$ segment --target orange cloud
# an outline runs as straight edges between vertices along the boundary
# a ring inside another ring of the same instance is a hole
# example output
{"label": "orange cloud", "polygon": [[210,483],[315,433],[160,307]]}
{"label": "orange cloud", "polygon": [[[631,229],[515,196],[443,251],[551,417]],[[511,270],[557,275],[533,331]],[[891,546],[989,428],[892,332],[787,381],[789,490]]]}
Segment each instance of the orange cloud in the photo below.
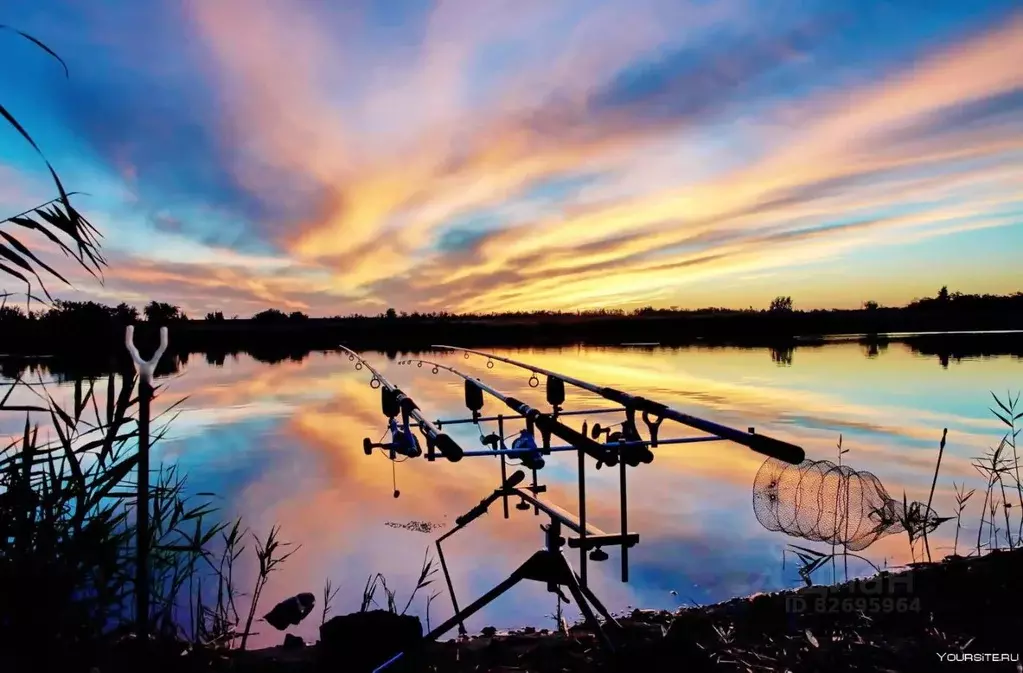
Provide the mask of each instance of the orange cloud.
{"label": "orange cloud", "polygon": [[[216,295],[236,299],[243,313],[274,305],[321,314],[385,308],[479,310],[658,304],[691,306],[721,297],[746,305],[734,285],[767,272],[805,287],[815,298],[825,290],[855,305],[846,288],[800,279],[801,268],[854,257],[873,246],[930,241],[978,229],[1011,226],[1020,202],[1019,127],[1012,109],[992,112],[1019,88],[1023,20],[1017,11],[992,29],[927,53],[915,61],[844,84],[844,70],[821,82],[813,61],[839,26],[834,21],[758,20],[759,4],[738,0],[711,4],[642,0],[628,5],[530,2],[485,10],[466,0],[441,2],[388,38],[392,48],[368,50],[365,35],[379,18],[364,4],[315,8],[284,3],[192,0],[184,13],[203,48],[221,116],[216,126],[223,157],[255,202],[291,205],[310,192],[318,196],[300,218],[249,222],[282,250],[278,255],[249,255],[168,235],[110,238],[117,261],[108,287],[84,290],[96,297],[141,301],[164,288],[191,312],[218,310]],[[777,70],[808,78],[799,95],[763,92],[760,78]],[[102,229],[125,230],[125,212],[106,212],[96,220]],[[129,174],[130,192],[119,197],[141,207],[141,186]],[[986,284],[1012,290],[1009,274],[992,272]],[[912,279],[889,280],[886,292],[907,294]],[[955,115],[979,109],[979,123],[955,123]],[[450,233],[466,234],[463,244],[445,247]],[[650,70],[657,75],[652,94],[642,89]],[[734,44],[707,36],[738,35]],[[509,53],[521,55],[513,64],[500,64]]]}
{"label": "orange cloud", "polygon": [[[788,124],[798,124],[798,130],[764,127],[785,140],[758,162],[713,180],[548,218],[493,235],[477,248],[478,258],[460,258],[457,270],[440,275],[425,270],[448,263],[443,255],[417,252],[423,239],[458,213],[499,203],[538,177],[562,174],[583,166],[592,171],[635,168],[638,137],[652,132],[616,129],[608,135],[555,138],[537,135],[506,110],[490,109],[473,123],[479,130],[467,137],[470,149],[450,168],[450,129],[427,135],[395,164],[387,160],[367,163],[326,143],[324,149],[362,169],[352,179],[344,172],[345,192],[329,219],[295,238],[294,252],[305,257],[341,257],[334,283],[365,286],[409,273],[417,295],[432,305],[451,305],[467,310],[520,309],[539,303],[561,307],[636,302],[666,287],[708,278],[818,261],[876,243],[882,230],[887,241],[942,235],[976,226],[1004,226],[1013,220],[989,216],[997,207],[1017,204],[1018,190],[1003,191],[988,200],[969,200],[954,208],[945,206],[902,217],[879,217],[853,237],[845,230],[823,228],[788,237],[806,224],[900,204],[907,196],[891,190],[886,194],[845,185],[849,195],[813,194],[793,199],[790,194],[832,181],[935,165],[968,158],[997,156],[1023,147],[997,127],[908,144],[888,141],[885,134],[918,122],[923,116],[1011,90],[1021,84],[1019,70],[1008,65],[1018,60],[1023,24],[1018,18],[995,31],[948,49],[880,83],[804,103],[795,111],[782,109]],[[428,80],[450,85],[477,43],[443,48],[426,43]],[[1020,175],[1015,165],[936,179],[918,187],[921,200],[961,187],[962,183],[1014,179]],[[260,61],[225,59],[226,66],[255,83],[278,74]],[[654,254],[709,234],[722,238],[708,253]],[[206,22],[217,42],[231,45],[238,27]],[[474,279],[472,296],[452,296],[446,288]],[[495,287],[508,268],[524,269],[525,276]],[[301,152],[315,173],[321,165],[306,146]],[[939,223],[972,218],[975,223],[934,228]],[[447,110],[437,118],[453,119],[466,110]],[[606,282],[608,268],[615,268],[613,285]]]}

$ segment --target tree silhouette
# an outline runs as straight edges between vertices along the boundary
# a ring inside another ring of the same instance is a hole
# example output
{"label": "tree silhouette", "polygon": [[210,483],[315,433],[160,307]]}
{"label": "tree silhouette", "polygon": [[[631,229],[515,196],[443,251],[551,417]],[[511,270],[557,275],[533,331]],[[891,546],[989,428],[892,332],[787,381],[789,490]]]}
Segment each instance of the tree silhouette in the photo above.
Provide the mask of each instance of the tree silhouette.
{"label": "tree silhouette", "polygon": [[137,322],[139,318],[139,312],[137,308],[122,302],[112,309],[113,316],[117,322],[126,325]]}
{"label": "tree silhouette", "polygon": [[791,312],[793,309],[793,302],[791,297],[787,296],[778,296],[771,301],[769,310],[776,313],[785,312]]}
{"label": "tree silhouette", "polygon": [[271,308],[260,312],[253,315],[252,320],[265,323],[284,322],[288,320],[288,315],[278,309]]}
{"label": "tree silhouette", "polygon": [[388,319],[396,319],[397,317],[397,313],[395,309],[393,308],[389,308],[386,310],[385,317]]}
{"label": "tree silhouette", "polygon": [[181,311],[179,307],[163,302],[151,301],[144,309],[144,313],[148,322],[163,323],[188,319]]}
{"label": "tree silhouette", "polygon": [[936,298],[940,301],[945,302],[943,301],[948,301],[949,297],[949,292],[946,286],[942,286],[938,293]]}
{"label": "tree silhouette", "polygon": [[878,302],[872,300],[868,300],[863,304],[863,308],[868,311],[873,311],[878,310],[879,306]]}
{"label": "tree silhouette", "polygon": [[18,307],[14,306],[0,305],[0,323],[7,321],[13,323],[19,322],[25,318],[24,312]]}

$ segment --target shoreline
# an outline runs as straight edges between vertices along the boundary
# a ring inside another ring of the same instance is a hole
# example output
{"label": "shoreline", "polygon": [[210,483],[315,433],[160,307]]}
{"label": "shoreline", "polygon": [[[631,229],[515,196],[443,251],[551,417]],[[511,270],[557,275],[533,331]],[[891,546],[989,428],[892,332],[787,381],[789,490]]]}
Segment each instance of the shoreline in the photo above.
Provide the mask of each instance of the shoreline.
{"label": "shoreline", "polygon": [[[567,635],[531,627],[499,634],[484,628],[484,634],[427,644],[416,657],[416,666],[389,666],[387,673],[412,670],[439,673],[534,671],[675,671],[684,670],[787,671],[876,670],[916,673],[944,666],[944,661],[985,661],[992,667],[984,670],[1015,670],[1023,646],[1016,645],[1023,618],[1015,608],[1023,590],[1023,549],[993,551],[974,557],[951,556],[931,564],[916,564],[898,572],[885,571],[871,578],[742,597],[709,606],[685,607],[673,612],[638,609],[620,617],[619,649],[614,656],[604,652],[584,625],[571,626]],[[317,645],[291,649],[279,647],[231,655],[232,663],[239,673],[304,673],[325,670]]]}
{"label": "shoreline", "polygon": [[[559,339],[521,341],[502,339],[492,343],[478,340],[454,339],[462,344],[481,349],[520,350],[536,348],[547,349],[582,347],[594,349],[612,348],[650,352],[684,349],[749,349],[770,351],[773,359],[780,364],[787,364],[796,351],[845,344],[858,344],[864,348],[866,357],[879,357],[889,345],[903,344],[919,355],[936,358],[943,367],[951,362],[973,357],[1010,356],[1023,359],[1023,330],[997,330],[914,333],[809,335],[778,339],[755,333],[740,339],[666,337],[660,342],[633,343],[617,342],[603,343],[597,339],[574,339],[570,333]],[[112,333],[109,339],[90,348],[47,349],[44,342],[36,342],[37,348],[11,348],[17,344],[6,343],[0,358],[0,377],[13,378],[17,373],[38,366],[66,379],[100,377],[113,372],[131,371],[132,365],[123,346],[123,333],[118,343]],[[315,353],[339,353],[337,340],[324,339],[318,345],[292,341],[283,333],[279,339],[216,344],[196,342],[172,326],[169,348],[157,367],[156,376],[161,377],[175,374],[194,356],[202,357],[212,366],[222,366],[228,357],[243,354],[266,364],[302,360]],[[358,350],[379,352],[392,361],[406,356],[438,353],[429,345],[443,340],[420,339],[420,344],[391,342],[361,343],[349,340],[346,344]],[[154,336],[144,323],[137,331],[139,347],[145,352],[155,348]],[[91,354],[82,358],[82,350]]]}
{"label": "shoreline", "polygon": [[297,312],[266,311],[252,318],[226,318],[221,314],[211,314],[205,319],[189,319],[175,307],[159,305],[149,320],[140,320],[137,311],[126,306],[114,308],[88,303],[64,303],[57,309],[30,316],[12,306],[0,314],[5,354],[75,354],[87,350],[105,359],[122,353],[125,326],[134,324],[139,347],[156,347],[158,326],[170,328],[170,353],[261,353],[283,358],[317,350],[331,350],[342,344],[356,349],[423,350],[438,342],[496,348],[543,346],[646,344],[675,345],[710,344],[783,348],[850,338],[881,342],[904,338],[933,339],[1012,339],[1012,333],[1023,330],[1023,293],[1000,296],[949,294],[941,298],[916,300],[907,306],[798,310],[786,305],[765,310],[710,308],[690,310],[678,309],[596,310],[572,312],[543,311],[500,314],[397,313],[392,309],[378,316],[355,315],[313,318]]}

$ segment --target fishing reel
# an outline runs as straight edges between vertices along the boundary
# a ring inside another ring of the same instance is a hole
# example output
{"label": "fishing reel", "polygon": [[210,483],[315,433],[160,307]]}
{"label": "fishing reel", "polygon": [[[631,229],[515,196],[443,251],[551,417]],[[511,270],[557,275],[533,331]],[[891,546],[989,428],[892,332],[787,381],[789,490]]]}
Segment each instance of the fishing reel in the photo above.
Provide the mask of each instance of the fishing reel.
{"label": "fishing reel", "polygon": [[[645,443],[636,426],[634,410],[626,409],[626,419],[615,425],[605,427],[596,422],[588,434],[592,439],[597,440],[603,436],[605,445],[610,447],[617,452],[620,460],[631,467],[636,467],[640,464],[650,464],[655,456]],[[650,429],[651,435],[650,446],[656,446],[656,431],[661,421],[651,422],[644,413],[644,420]],[[587,434],[584,422],[583,434]],[[612,430],[616,426],[620,426],[620,430]]]}
{"label": "fishing reel", "polygon": [[412,433],[407,424],[399,425],[396,419],[392,417],[388,421],[388,430],[391,435],[391,442],[373,442],[368,438],[364,438],[363,443],[364,452],[367,456],[371,455],[374,449],[379,448],[389,453],[388,457],[392,464],[392,481],[393,497],[396,499],[400,497],[400,491],[397,487],[396,482],[395,464],[398,456],[402,456],[406,459],[419,457],[422,453],[422,449],[416,436]]}
{"label": "fishing reel", "polygon": [[[413,458],[420,456],[422,451],[418,438],[414,435],[409,425],[409,409],[400,403],[398,396],[400,391],[398,389],[381,386],[381,411],[388,419],[388,430],[391,435],[391,441],[386,443],[372,442],[369,438],[365,438],[363,442],[364,452],[368,455],[372,454],[373,449],[380,448],[390,453],[392,461],[397,455]],[[401,423],[396,419],[401,414]]]}
{"label": "fishing reel", "polygon": [[533,435],[529,429],[522,429],[518,437],[513,440],[511,447],[513,450],[524,451],[518,455],[522,465],[532,470],[541,470],[545,465],[545,461],[537,444]]}
{"label": "fishing reel", "polygon": [[[642,441],[634,425],[624,421],[623,422],[604,427],[599,423],[595,423],[589,433],[590,437],[595,440],[600,439],[603,435],[605,444],[614,444],[629,441]],[[616,426],[621,426],[621,430],[613,430]]]}
{"label": "fishing reel", "polygon": [[[533,423],[527,418],[527,428],[522,430],[519,435],[513,442],[511,448],[524,451],[517,456],[525,467],[534,470],[543,469],[545,462],[533,435]],[[485,401],[483,389],[471,380],[464,379],[464,401],[467,408],[472,414],[473,422],[478,424]],[[482,443],[491,447],[495,450],[499,449],[502,439],[494,434],[481,438]]]}
{"label": "fishing reel", "polygon": [[[540,470],[546,465],[540,448],[537,444],[534,436],[532,423],[527,418],[527,425],[512,442],[511,449],[523,452],[516,455],[524,466],[532,470]],[[472,412],[474,421],[478,423],[484,403],[484,398],[482,389],[470,380],[466,379],[464,387],[464,395],[466,407]],[[502,448],[503,439],[496,433],[480,437],[481,443],[496,451]]]}
{"label": "fishing reel", "polygon": [[378,448],[389,452],[392,460],[398,455],[410,458],[415,458],[422,455],[422,449],[418,439],[407,427],[401,427],[393,417],[388,422],[388,430],[391,435],[391,442],[373,442],[368,438],[364,438],[363,443],[364,452],[367,456],[372,455],[373,450]]}
{"label": "fishing reel", "polygon": [[[378,385],[381,392],[381,408],[384,415],[388,418],[386,431],[390,433],[390,442],[374,442],[368,437],[363,440],[364,453],[368,456],[372,455],[374,449],[381,449],[387,452],[389,459],[392,463],[393,498],[400,498],[400,492],[396,485],[396,477],[393,469],[398,457],[413,458],[421,456],[423,452],[419,440],[409,427],[409,408],[400,402],[398,396],[399,391],[382,385]],[[397,420],[400,413],[401,423]]]}

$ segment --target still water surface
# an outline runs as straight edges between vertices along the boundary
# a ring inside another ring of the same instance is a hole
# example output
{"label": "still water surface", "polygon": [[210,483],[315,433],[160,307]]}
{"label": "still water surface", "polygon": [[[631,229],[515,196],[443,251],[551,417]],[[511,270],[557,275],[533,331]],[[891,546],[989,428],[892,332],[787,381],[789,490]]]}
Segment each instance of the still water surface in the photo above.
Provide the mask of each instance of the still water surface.
{"label": "still water surface", "polygon": [[[338,354],[314,354],[303,361],[268,365],[241,355],[216,368],[194,355],[180,373],[166,379],[157,407],[189,396],[155,460],[180,465],[193,492],[214,492],[225,515],[241,515],[252,529],[262,532],[279,523],[283,538],[302,547],[272,578],[263,595],[264,607],[303,590],[320,595],[325,578],[341,586],[333,612],[356,610],[368,575],[382,572],[403,606],[434,536],[387,524],[421,521],[450,525],[499,484],[498,460],[474,457],[456,464],[411,460],[395,466],[381,455],[364,456],[362,437],[380,438],[384,430],[378,391],[369,388],[369,375]],[[990,391],[1019,388],[1023,361],[1005,355],[948,363],[896,343],[874,355],[855,342],[796,349],[789,362],[765,349],[699,348],[666,349],[586,348],[504,350],[496,352],[576,377],[654,398],[689,413],[801,444],[811,459],[834,459],[839,435],[848,450],[843,462],[876,473],[893,497],[926,500],[942,429],[948,427],[948,443],[934,504],[941,515],[953,514],[952,480],[983,490],[983,482],[969,462],[999,439],[999,425],[989,412]],[[751,509],[751,487],[762,457],[736,445],[717,442],[658,448],[654,463],[630,471],[630,528],[642,534],[640,544],[631,551],[631,582],[620,583],[618,557],[589,565],[591,586],[610,608],[668,608],[681,603],[708,603],[746,594],[794,586],[798,581],[791,556],[782,567],[785,543],[807,544],[760,528]],[[459,602],[464,606],[501,580],[541,545],[540,518],[512,507],[510,520],[503,520],[500,504],[444,545]],[[390,380],[412,393],[429,419],[465,417],[460,378],[402,365],[380,353],[365,354]],[[546,624],[556,601],[540,584],[524,583],[467,622],[470,630]],[[441,354],[431,355],[537,407],[545,406],[543,388],[529,388],[528,374],[500,363],[488,370],[483,359]],[[588,519],[607,531],[617,531],[617,472],[588,470]],[[574,453],[550,457],[541,477],[551,500],[576,512]],[[910,561],[907,540],[901,535],[882,539],[863,553],[876,564]],[[566,409],[610,406],[595,396],[570,388]],[[478,448],[479,431],[468,425],[447,428],[466,449]],[[931,546],[949,553],[956,526],[952,521],[931,538]],[[430,617],[434,626],[452,613],[446,591],[433,602]],[[666,421],[661,436],[684,436],[693,432]],[[275,644],[282,637],[263,626],[256,644]],[[314,639],[318,617],[294,631]],[[20,431],[13,419],[0,419],[2,435]],[[419,595],[409,612],[424,615],[426,594]],[[503,409],[490,398],[484,412],[500,413]],[[976,510],[965,525],[976,531]],[[444,589],[439,574],[431,590]],[[850,572],[864,572],[865,566],[852,564]],[[391,497],[395,478],[401,497]]]}

